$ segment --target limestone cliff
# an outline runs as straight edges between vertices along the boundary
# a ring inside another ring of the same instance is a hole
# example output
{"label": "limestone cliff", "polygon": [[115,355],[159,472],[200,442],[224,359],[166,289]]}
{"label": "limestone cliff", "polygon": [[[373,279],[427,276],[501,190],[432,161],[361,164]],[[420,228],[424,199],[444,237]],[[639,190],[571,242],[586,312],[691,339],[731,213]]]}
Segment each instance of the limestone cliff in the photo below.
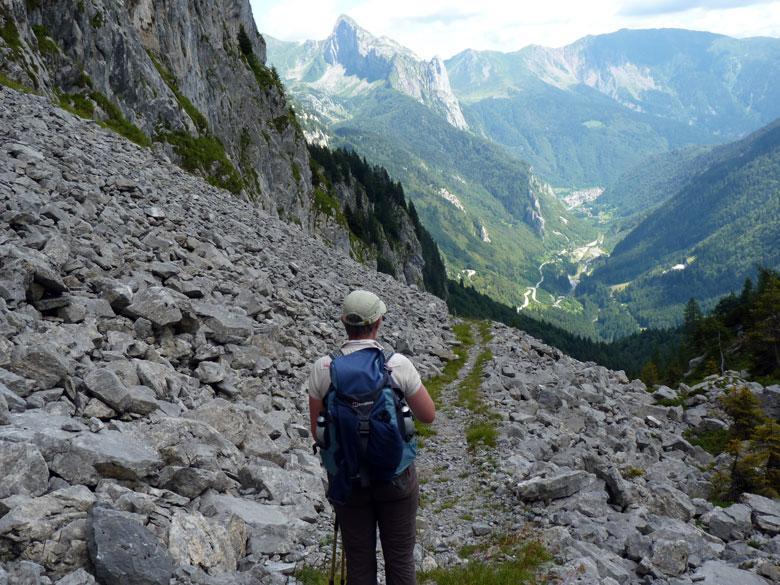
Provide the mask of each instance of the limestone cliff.
{"label": "limestone cliff", "polygon": [[[266,44],[256,28],[248,0],[196,0],[191,2],[135,0],[120,3],[107,0],[87,0],[64,4],[52,1],[0,0],[0,81],[40,93],[82,117],[91,118],[141,144],[163,152],[186,169],[206,178],[210,183],[257,202],[264,210],[334,243],[336,248],[355,255],[355,248],[342,244],[350,239],[347,226],[329,220],[316,205],[306,141],[276,72],[266,66]],[[416,248],[398,259],[398,279],[423,286],[415,262],[421,255],[418,242]]]}

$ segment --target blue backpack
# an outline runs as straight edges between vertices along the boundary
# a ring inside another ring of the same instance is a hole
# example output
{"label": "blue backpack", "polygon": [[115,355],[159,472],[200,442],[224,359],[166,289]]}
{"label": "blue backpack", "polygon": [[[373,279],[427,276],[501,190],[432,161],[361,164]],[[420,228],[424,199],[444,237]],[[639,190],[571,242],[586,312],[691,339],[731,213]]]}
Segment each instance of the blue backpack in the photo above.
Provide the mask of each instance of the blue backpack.
{"label": "blue backpack", "polygon": [[385,365],[391,356],[375,348],[367,348],[344,355],[340,353],[333,355],[330,369],[331,385],[324,399],[324,407],[318,419],[318,445],[323,463],[329,475],[328,499],[337,504],[344,504],[351,493],[355,480],[365,487],[375,482],[389,482],[409,467],[415,458],[417,449],[410,412],[404,401],[402,391],[391,386],[390,372]]}

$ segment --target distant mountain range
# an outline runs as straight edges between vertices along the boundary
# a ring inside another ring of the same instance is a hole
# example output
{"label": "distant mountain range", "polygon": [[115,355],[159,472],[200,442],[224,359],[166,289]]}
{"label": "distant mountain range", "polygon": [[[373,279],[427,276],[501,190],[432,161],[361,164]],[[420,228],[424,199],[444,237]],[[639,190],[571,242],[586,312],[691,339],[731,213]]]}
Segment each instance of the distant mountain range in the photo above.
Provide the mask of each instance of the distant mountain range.
{"label": "distant mountain range", "polygon": [[[757,229],[740,220],[738,210],[757,208],[748,184],[754,172],[768,178],[765,158],[733,177],[744,182],[728,206],[729,191],[706,173],[737,148],[716,145],[739,139],[780,116],[780,40],[768,38],[739,39],[687,30],[628,30],[584,38],[560,50],[531,46],[513,53],[465,51],[447,60],[422,60],[394,41],[373,36],[347,17],[340,17],[328,39],[296,43],[267,39],[269,62],[276,67],[294,99],[308,140],[352,148],[400,179],[445,256],[449,275],[462,278],[495,298],[581,334],[611,339],[650,324],[667,324],[678,319],[679,297],[711,299],[752,270],[750,262],[773,259],[765,253],[777,230],[766,216],[745,212]],[[671,292],[657,288],[656,278],[684,278],[686,283]],[[699,191],[709,202],[709,208],[685,207],[685,198]],[[729,256],[720,244],[727,233],[741,244],[739,254]],[[574,295],[571,289],[599,262],[604,265]],[[598,261],[615,245],[614,258]],[[685,222],[700,221],[702,226],[692,231]],[[775,196],[767,183],[766,201]],[[606,189],[600,198],[582,205]]]}
{"label": "distant mountain range", "polygon": [[780,85],[772,81],[780,77],[780,40],[772,38],[737,39],[709,33],[671,29],[652,30],[623,30],[610,34],[586,37],[557,50],[532,45],[514,53],[465,51],[446,61],[451,83],[470,126],[534,165],[534,170],[557,186],[607,185],[645,157],[692,144],[721,142],[741,137],[780,116]]}
{"label": "distant mountain range", "polygon": [[[377,38],[360,27],[350,17],[340,16],[331,35],[323,41],[308,41],[304,43],[287,43],[266,37],[274,65],[282,72],[286,84],[294,90],[306,87],[307,92],[332,98],[352,98],[366,95],[379,86],[387,86],[427,106],[457,128],[466,129],[467,125],[457,99],[451,91],[446,68],[442,60],[438,58],[427,61],[420,60],[412,51],[385,37]],[[319,103],[318,114],[331,121],[339,121],[349,117],[349,112],[337,107],[329,108],[327,101]]]}
{"label": "distant mountain range", "polygon": [[525,287],[538,279],[537,265],[548,255],[566,246],[568,242],[592,236],[592,230],[579,218],[568,212],[549,187],[531,172],[528,165],[485,137],[469,131],[442,60],[424,61],[389,39],[374,37],[347,17],[341,17],[327,40],[287,43],[267,38],[269,62],[275,66],[297,104],[308,140],[353,148],[371,162],[385,166],[395,178],[400,179],[445,256],[452,276],[463,274],[471,282],[510,304],[522,304]]}

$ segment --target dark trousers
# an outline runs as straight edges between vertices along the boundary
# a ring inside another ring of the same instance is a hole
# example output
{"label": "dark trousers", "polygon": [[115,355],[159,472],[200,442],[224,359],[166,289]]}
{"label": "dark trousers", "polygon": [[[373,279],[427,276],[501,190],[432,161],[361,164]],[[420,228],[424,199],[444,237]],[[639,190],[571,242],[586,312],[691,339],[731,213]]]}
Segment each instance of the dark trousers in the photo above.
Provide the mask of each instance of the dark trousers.
{"label": "dark trousers", "polygon": [[378,526],[385,563],[386,585],[415,585],[416,578],[413,554],[416,534],[416,514],[419,496],[419,487],[415,468],[412,464],[406,471],[390,483],[364,487],[356,486],[346,504],[334,506],[341,530],[347,562],[347,585],[377,585],[376,535]]}

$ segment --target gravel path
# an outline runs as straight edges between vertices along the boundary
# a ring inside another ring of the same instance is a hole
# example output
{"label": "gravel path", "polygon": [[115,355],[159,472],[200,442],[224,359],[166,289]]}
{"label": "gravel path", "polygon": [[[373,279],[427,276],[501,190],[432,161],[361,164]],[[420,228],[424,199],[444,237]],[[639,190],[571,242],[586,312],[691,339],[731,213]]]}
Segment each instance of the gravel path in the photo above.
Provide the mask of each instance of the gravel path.
{"label": "gravel path", "polygon": [[417,462],[421,486],[421,504],[418,516],[418,541],[423,549],[424,568],[432,568],[436,565],[448,565],[459,562],[458,551],[465,545],[480,541],[482,537],[498,531],[497,525],[506,518],[501,501],[495,497],[491,478],[495,463],[491,448],[479,447],[473,452],[468,449],[466,432],[473,415],[469,410],[457,404],[460,384],[473,369],[478,356],[485,348],[476,327],[472,325],[472,333],[475,343],[469,350],[468,357],[456,380],[444,388],[440,398],[436,421],[432,424],[436,435],[424,439]]}

